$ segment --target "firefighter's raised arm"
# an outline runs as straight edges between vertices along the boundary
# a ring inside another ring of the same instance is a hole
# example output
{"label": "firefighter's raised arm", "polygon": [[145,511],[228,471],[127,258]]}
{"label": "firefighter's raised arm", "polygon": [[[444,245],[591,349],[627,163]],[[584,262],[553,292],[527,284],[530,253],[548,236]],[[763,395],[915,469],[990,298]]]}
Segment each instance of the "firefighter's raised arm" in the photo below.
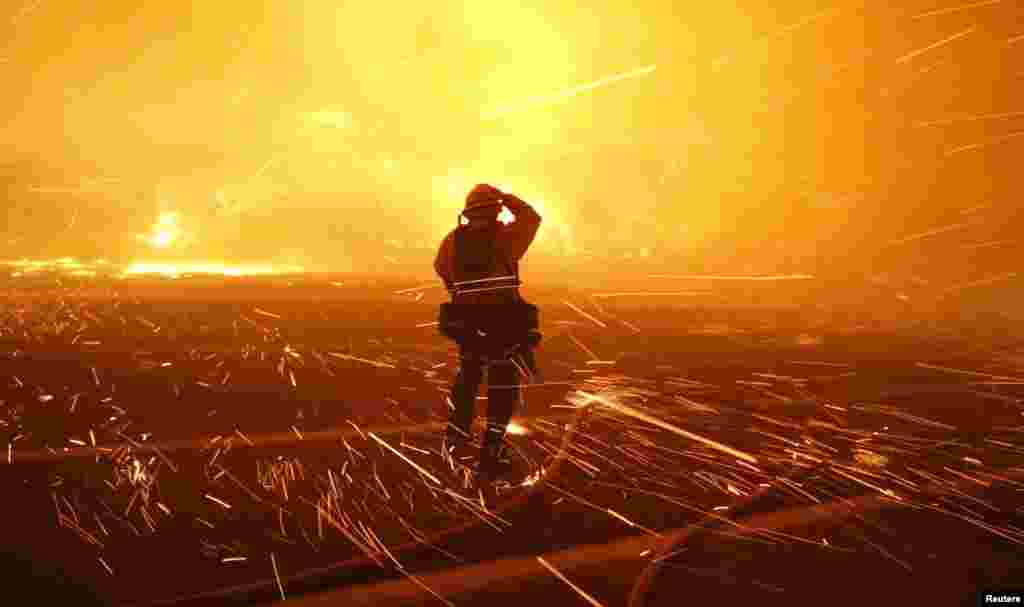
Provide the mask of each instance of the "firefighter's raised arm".
{"label": "firefighter's raised arm", "polygon": [[503,237],[503,245],[508,256],[516,261],[520,260],[525,254],[534,240],[541,224],[542,218],[532,206],[513,194],[502,192],[501,197],[502,202],[515,218],[515,221],[505,227]]}

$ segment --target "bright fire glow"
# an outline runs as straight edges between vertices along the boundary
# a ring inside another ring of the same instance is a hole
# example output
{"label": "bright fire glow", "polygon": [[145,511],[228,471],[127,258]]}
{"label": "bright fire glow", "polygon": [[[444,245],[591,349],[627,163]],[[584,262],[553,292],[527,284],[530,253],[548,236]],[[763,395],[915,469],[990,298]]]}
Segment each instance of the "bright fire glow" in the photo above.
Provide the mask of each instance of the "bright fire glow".
{"label": "bright fire glow", "polygon": [[304,268],[300,266],[246,265],[229,265],[221,263],[188,262],[182,263],[155,263],[139,262],[133,264],[125,270],[124,275],[159,275],[176,277],[184,275],[197,275],[201,274],[231,276],[271,275],[303,272]]}
{"label": "bright fire glow", "polygon": [[[907,38],[900,27],[879,27],[877,45],[906,71],[935,70],[904,93],[923,137],[943,137],[969,125],[992,130],[944,143],[951,160],[977,173],[924,170],[931,148],[886,145],[889,121],[907,118],[885,95],[856,96],[863,73],[862,11],[834,19],[850,2],[812,12],[808,6],[763,12],[753,3],[695,11],[679,20],[677,3],[600,3],[585,10],[557,2],[509,3],[468,2],[404,3],[400,12],[382,2],[204,3],[201,30],[170,3],[149,3],[132,27],[78,27],[69,22],[33,31],[32,51],[6,67],[24,71],[15,80],[32,83],[34,102],[19,105],[19,119],[3,126],[5,141],[22,142],[46,162],[4,165],[40,213],[11,209],[10,255],[106,255],[162,261],[187,259],[294,261],[278,251],[296,249],[295,263],[394,273],[416,264],[428,276],[435,246],[456,226],[468,190],[479,181],[506,187],[540,209],[544,222],[529,257],[546,265],[575,254],[591,265],[606,257],[637,257],[725,274],[756,272],[787,272],[829,262],[828,247],[846,246],[843,272],[860,272],[861,248],[937,229],[929,202],[920,218],[907,196],[892,225],[876,226],[874,216],[860,207],[877,203],[876,188],[924,175],[928,193],[969,200],[968,173],[982,180],[1024,140],[1013,136],[1014,105],[989,98],[985,81],[964,84],[963,107],[944,104],[944,54],[957,53],[957,63],[993,64],[975,53],[1024,47],[1016,32],[998,32],[999,44],[977,46],[983,30],[954,20],[975,14],[976,0],[914,16],[940,28]],[[416,245],[395,265],[384,258],[391,236]],[[992,215],[972,212],[966,237],[997,238],[979,223]],[[879,261],[912,272],[910,258],[887,252]],[[959,231],[911,243],[924,247],[962,237]],[[61,27],[75,27],[75,53],[62,53],[68,34]],[[201,68],[213,65],[232,67],[213,78]],[[139,19],[162,28],[157,40]],[[991,77],[990,70],[966,70],[971,77]],[[986,261],[1005,249],[979,251]]]}
{"label": "bright fire glow", "polygon": [[153,226],[151,234],[146,239],[150,245],[156,248],[166,248],[170,246],[180,239],[182,233],[179,223],[179,214],[176,212],[163,212],[159,215],[157,223]]}
{"label": "bright fire glow", "polygon": [[51,260],[32,260],[24,259],[4,262],[2,264],[25,269],[23,271],[37,271],[42,269],[58,267],[67,268],[79,268],[83,266],[75,258],[62,258]]}
{"label": "bright fire glow", "polygon": [[98,260],[94,262],[81,262],[73,258],[62,258],[50,260],[32,260],[24,259],[13,261],[0,262],[0,265],[4,265],[18,269],[10,275],[18,277],[28,274],[43,272],[54,272],[74,276],[95,276],[97,272],[107,262],[103,260]]}
{"label": "bright fire glow", "polygon": [[160,231],[153,235],[151,242],[155,247],[162,248],[166,247],[174,241],[175,235],[173,232],[165,230],[166,231]]}
{"label": "bright fire glow", "polygon": [[220,262],[135,262],[122,270],[104,259],[79,261],[73,258],[56,259],[0,261],[0,266],[7,266],[13,270],[11,277],[19,277],[30,274],[50,272],[68,276],[89,277],[100,275],[113,275],[119,272],[121,276],[140,275],[159,275],[176,277],[186,275],[256,276],[263,275],[295,274],[305,272],[306,268],[296,265],[250,264],[237,265]]}
{"label": "bright fire glow", "polygon": [[515,435],[517,436],[529,434],[529,430],[524,426],[514,421],[508,424],[507,429],[507,433],[511,435]]}

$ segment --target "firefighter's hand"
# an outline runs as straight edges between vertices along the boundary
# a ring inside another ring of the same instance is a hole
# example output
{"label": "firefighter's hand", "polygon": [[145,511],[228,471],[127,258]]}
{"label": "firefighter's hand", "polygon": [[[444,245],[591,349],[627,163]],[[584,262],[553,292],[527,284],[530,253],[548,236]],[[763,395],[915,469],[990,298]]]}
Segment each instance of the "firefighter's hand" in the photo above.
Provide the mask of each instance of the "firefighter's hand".
{"label": "firefighter's hand", "polygon": [[514,212],[529,206],[527,203],[514,194],[507,192],[503,192],[501,195],[503,204]]}

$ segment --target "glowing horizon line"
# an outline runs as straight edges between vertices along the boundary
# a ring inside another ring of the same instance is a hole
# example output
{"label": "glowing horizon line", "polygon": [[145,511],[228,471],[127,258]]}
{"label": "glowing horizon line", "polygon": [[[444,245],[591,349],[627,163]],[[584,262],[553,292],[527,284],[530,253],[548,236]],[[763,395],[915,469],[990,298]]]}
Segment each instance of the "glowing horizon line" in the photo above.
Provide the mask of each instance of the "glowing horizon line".
{"label": "glowing horizon line", "polygon": [[133,262],[124,270],[123,275],[137,275],[152,274],[171,275],[194,274],[218,274],[232,276],[278,274],[286,273],[302,272],[306,270],[301,266],[293,265],[277,266],[270,264],[245,264],[233,265],[220,262]]}

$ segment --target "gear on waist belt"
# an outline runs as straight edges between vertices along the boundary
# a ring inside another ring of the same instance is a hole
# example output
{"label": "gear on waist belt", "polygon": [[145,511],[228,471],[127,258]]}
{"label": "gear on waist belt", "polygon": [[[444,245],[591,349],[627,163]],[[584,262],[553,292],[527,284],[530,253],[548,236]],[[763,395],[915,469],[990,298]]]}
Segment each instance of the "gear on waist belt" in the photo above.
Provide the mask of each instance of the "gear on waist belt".
{"label": "gear on waist belt", "polygon": [[537,307],[524,301],[514,303],[498,304],[464,304],[448,302],[440,304],[438,329],[440,333],[446,337],[469,349],[480,349],[490,351],[497,349],[512,349],[520,347],[534,348],[542,341],[539,329],[539,311]]}

